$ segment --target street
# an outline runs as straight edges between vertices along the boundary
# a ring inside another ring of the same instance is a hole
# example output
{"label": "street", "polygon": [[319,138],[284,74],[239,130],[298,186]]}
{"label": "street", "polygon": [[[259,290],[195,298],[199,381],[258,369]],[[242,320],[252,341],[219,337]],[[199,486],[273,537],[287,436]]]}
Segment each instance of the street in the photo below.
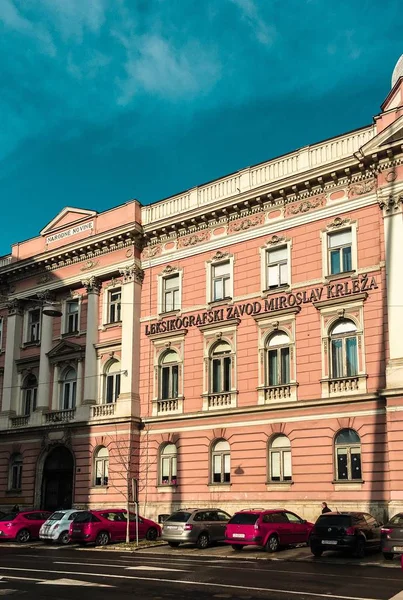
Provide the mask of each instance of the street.
{"label": "street", "polygon": [[397,561],[388,568],[375,565],[367,566],[358,564],[352,560],[322,559],[304,560],[283,560],[280,551],[274,560],[250,558],[247,554],[241,558],[228,558],[214,555],[214,548],[206,554],[190,551],[174,552],[166,546],[133,552],[118,550],[82,550],[78,548],[41,545],[19,546],[11,544],[0,544],[0,595],[8,599],[21,596],[21,600],[63,599],[87,600],[89,593],[98,600],[136,598],[151,600],[186,599],[204,600],[208,598],[235,600],[284,600],[288,599],[311,600],[325,598],[336,600],[388,600],[398,595],[396,599],[403,598],[403,573],[397,566]]}

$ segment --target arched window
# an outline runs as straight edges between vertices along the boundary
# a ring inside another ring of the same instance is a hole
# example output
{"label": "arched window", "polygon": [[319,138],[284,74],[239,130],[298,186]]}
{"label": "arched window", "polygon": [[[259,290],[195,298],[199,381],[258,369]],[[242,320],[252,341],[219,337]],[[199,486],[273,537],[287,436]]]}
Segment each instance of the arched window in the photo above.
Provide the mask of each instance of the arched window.
{"label": "arched window", "polygon": [[222,484],[223,483],[230,483],[230,446],[228,442],[222,439],[215,442],[212,447],[211,460],[212,458],[212,483]]}
{"label": "arched window", "polygon": [[106,447],[102,446],[96,450],[94,462],[94,470],[95,474],[94,483],[95,486],[108,486],[109,457],[109,453]]}
{"label": "arched window", "polygon": [[71,409],[75,408],[76,399],[77,383],[77,376],[75,368],[69,368],[64,374],[62,382],[62,410]]}
{"label": "arched window", "polygon": [[116,361],[110,363],[105,374],[104,400],[107,404],[116,402],[120,393],[121,373],[121,367],[120,362]]}
{"label": "arched window", "polygon": [[175,444],[170,443],[165,445],[160,452],[160,485],[177,485],[177,449]]}
{"label": "arched window", "polygon": [[291,442],[286,435],[278,435],[271,440],[269,447],[269,481],[274,482],[286,482],[292,480]]}
{"label": "arched window", "polygon": [[335,451],[336,473],[336,480],[362,480],[361,457],[361,445],[360,438],[354,429],[343,429],[335,436]]}
{"label": "arched window", "polygon": [[23,386],[23,405],[22,409],[23,411],[23,415],[28,416],[36,410],[38,385],[37,379],[34,374],[30,374],[24,379]]}
{"label": "arched window", "polygon": [[283,332],[275,332],[268,340],[266,349],[267,355],[267,386],[272,386],[285,385],[290,383],[290,341],[288,335]]}
{"label": "arched window", "polygon": [[350,320],[346,319],[336,321],[330,332],[331,376],[333,379],[356,376],[358,372],[357,337],[357,329],[354,323]]}
{"label": "arched window", "polygon": [[220,341],[213,347],[211,355],[211,393],[222,393],[231,391],[231,347],[229,343],[225,341]]}
{"label": "arched window", "polygon": [[169,350],[163,354],[160,364],[160,398],[163,400],[172,399],[178,397],[179,359],[177,352],[173,350]]}
{"label": "arched window", "polygon": [[9,489],[14,491],[21,490],[22,486],[22,474],[23,462],[22,455],[18,453],[11,455],[9,466]]}

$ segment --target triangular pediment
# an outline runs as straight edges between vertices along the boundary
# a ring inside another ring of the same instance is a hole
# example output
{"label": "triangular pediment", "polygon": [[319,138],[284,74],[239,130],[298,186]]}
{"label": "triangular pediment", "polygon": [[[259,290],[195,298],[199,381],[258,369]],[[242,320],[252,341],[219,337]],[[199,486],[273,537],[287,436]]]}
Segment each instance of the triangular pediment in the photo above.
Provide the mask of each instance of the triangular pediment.
{"label": "triangular pediment", "polygon": [[359,152],[363,157],[368,156],[382,150],[392,147],[397,143],[403,141],[403,115],[402,115],[382,131],[363,146],[362,147]]}
{"label": "triangular pediment", "polygon": [[78,344],[73,343],[67,340],[62,340],[51,350],[46,354],[50,358],[58,358],[70,355],[84,352],[85,348]]}
{"label": "triangular pediment", "polygon": [[71,207],[66,207],[40,231],[41,235],[46,235],[56,230],[71,226],[71,225],[93,217],[98,213],[92,210],[83,209]]}

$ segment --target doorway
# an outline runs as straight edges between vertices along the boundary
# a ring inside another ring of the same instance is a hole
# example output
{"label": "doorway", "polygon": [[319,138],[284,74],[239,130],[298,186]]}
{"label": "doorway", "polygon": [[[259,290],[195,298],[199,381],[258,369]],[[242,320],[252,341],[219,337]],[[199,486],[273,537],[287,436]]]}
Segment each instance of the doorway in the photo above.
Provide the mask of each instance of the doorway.
{"label": "doorway", "polygon": [[45,461],[44,465],[42,481],[42,493],[41,506],[43,510],[54,511],[62,508],[67,509],[72,507],[73,480],[74,470],[74,462],[73,455],[67,447],[63,446],[58,446],[50,451]]}

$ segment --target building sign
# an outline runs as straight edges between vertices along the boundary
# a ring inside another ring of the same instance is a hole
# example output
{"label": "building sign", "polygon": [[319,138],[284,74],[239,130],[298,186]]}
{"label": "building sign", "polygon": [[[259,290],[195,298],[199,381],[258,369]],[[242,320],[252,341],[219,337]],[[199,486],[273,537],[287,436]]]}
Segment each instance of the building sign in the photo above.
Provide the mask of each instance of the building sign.
{"label": "building sign", "polygon": [[221,308],[213,309],[192,315],[165,319],[145,326],[145,335],[151,335],[172,332],[196,326],[201,326],[214,323],[219,323],[231,319],[240,319],[244,316],[255,316],[259,314],[273,312],[298,306],[304,304],[339,298],[370,291],[378,288],[375,277],[369,278],[366,274],[342,283],[330,283],[326,285],[308,290],[287,293],[279,296],[267,298],[263,301],[256,301],[232,305]]}
{"label": "building sign", "polygon": [[58,241],[62,239],[76,235],[82,232],[92,230],[94,227],[94,221],[90,221],[90,222],[77,226],[49,236],[47,236],[46,240],[46,244],[49,244],[53,242]]}

